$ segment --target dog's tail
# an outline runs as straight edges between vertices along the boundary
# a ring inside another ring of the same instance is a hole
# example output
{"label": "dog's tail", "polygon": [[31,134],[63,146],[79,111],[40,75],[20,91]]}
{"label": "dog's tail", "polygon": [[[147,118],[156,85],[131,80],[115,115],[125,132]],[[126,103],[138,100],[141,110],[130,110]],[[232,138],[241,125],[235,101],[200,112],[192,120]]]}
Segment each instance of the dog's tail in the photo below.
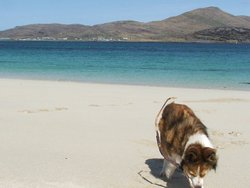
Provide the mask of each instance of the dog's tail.
{"label": "dog's tail", "polygon": [[162,114],[165,107],[171,102],[171,103],[175,101],[171,101],[176,99],[176,97],[169,97],[165,102],[157,115],[155,121],[155,122],[156,138],[158,147],[162,155],[164,156],[163,152],[162,154],[161,145],[161,134],[159,128],[159,124],[162,117]]}

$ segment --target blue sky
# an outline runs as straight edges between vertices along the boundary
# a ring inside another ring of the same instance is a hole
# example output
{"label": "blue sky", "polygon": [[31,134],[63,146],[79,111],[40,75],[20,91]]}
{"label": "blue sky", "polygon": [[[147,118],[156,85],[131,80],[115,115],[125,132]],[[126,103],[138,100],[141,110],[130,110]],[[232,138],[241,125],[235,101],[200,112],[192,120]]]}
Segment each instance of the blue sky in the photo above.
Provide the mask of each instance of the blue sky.
{"label": "blue sky", "polygon": [[178,15],[184,12],[198,8],[212,6],[216,6],[227,12],[236,15],[246,15],[250,16],[250,0],[0,0],[0,30],[11,28],[17,26],[36,23],[62,23],[69,24],[76,23],[88,25],[92,25],[119,20],[133,20],[145,22],[164,19],[169,17]]}

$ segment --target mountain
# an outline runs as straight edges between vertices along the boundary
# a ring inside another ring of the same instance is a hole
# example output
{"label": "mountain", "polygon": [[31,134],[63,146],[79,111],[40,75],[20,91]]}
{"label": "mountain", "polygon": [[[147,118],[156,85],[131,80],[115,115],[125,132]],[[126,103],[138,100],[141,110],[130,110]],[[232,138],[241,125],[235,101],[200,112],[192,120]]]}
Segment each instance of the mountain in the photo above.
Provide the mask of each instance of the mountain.
{"label": "mountain", "polygon": [[195,32],[206,29],[220,27],[237,27],[250,28],[250,21],[247,20],[241,17],[238,17],[227,13],[223,11],[216,7],[207,7],[209,8],[204,8],[198,9],[188,12],[185,13],[178,16],[169,18],[161,21],[148,23],[152,25],[157,28],[161,29],[161,33],[166,33],[164,37],[168,38],[171,37],[176,38],[181,38],[186,37]]}
{"label": "mountain", "polygon": [[90,26],[78,25],[77,24],[73,25],[53,24],[33,24],[29,25],[23,26],[18,26],[12,29],[7,30],[0,32],[0,37],[3,38],[20,39],[31,38],[29,39],[36,38],[53,38],[62,39],[66,37],[70,39],[91,35],[92,33],[92,29]]}
{"label": "mountain", "polygon": [[245,20],[250,22],[250,16],[239,16],[240,18],[245,19]]}
{"label": "mountain", "polygon": [[94,29],[106,34],[108,36],[112,38],[126,39],[128,40],[135,41],[139,41],[150,40],[150,37],[156,34],[155,30],[157,29],[152,27],[151,27],[146,24],[141,22],[131,21],[116,21],[118,22],[104,23],[106,24],[97,25],[93,26]]}
{"label": "mountain", "polygon": [[250,29],[234,27],[217,27],[215,28],[202,30],[194,33],[194,38],[200,39],[200,41],[212,41],[231,42],[245,42],[250,43]]}
{"label": "mountain", "polygon": [[[218,41],[229,42],[233,41],[244,42],[249,42],[248,34],[244,34],[244,38],[239,31],[249,32],[250,26],[250,17],[246,16],[235,16],[223,11],[216,7],[208,7],[206,8],[202,8],[187,12],[178,16],[172,17],[159,21],[155,21],[146,23],[129,20],[125,21],[118,21],[91,26],[76,24],[71,25],[57,24],[36,24],[20,26],[0,32],[0,39],[23,40],[81,40],[85,41],[108,40],[118,41],[122,40],[129,41],[180,41],[184,42],[195,41]],[[228,35],[228,36],[223,39],[222,35]]]}

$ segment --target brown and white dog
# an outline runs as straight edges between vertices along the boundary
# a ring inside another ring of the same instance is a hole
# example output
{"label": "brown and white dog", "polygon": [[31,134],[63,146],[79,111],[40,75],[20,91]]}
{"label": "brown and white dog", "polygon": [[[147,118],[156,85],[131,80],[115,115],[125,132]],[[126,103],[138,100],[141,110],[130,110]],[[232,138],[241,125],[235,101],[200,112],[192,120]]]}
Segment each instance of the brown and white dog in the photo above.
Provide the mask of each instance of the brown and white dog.
{"label": "brown and white dog", "polygon": [[188,106],[181,104],[176,104],[173,102],[167,105],[168,99],[157,116],[156,123],[157,140],[160,151],[164,158],[164,162],[162,170],[161,175],[170,179],[177,167],[180,167],[189,180],[192,187],[197,188],[203,188],[203,179],[209,170],[213,169],[215,170],[217,165],[217,161],[216,150],[213,146],[209,138],[206,127]]}

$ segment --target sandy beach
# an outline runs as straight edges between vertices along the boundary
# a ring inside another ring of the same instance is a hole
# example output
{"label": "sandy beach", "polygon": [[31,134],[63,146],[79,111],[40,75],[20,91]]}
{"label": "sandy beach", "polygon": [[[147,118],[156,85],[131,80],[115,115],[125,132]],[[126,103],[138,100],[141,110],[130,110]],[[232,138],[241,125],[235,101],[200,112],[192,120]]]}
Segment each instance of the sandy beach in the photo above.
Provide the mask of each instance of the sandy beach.
{"label": "sandy beach", "polygon": [[162,105],[168,97],[173,96],[177,97],[176,103],[183,103],[192,108],[197,115],[209,129],[210,137],[218,150],[219,158],[217,172],[212,172],[205,178],[205,188],[211,188],[220,187],[225,188],[250,187],[249,171],[250,167],[250,91],[244,91],[193,89],[123,85],[93,84],[67,82],[0,79],[0,125],[1,129],[0,136],[0,187],[7,188],[115,188],[149,188],[157,187],[178,188],[187,187],[187,180],[177,171],[172,180],[168,182],[159,176],[162,164],[162,158],[158,150],[155,138],[154,121],[155,117]]}

